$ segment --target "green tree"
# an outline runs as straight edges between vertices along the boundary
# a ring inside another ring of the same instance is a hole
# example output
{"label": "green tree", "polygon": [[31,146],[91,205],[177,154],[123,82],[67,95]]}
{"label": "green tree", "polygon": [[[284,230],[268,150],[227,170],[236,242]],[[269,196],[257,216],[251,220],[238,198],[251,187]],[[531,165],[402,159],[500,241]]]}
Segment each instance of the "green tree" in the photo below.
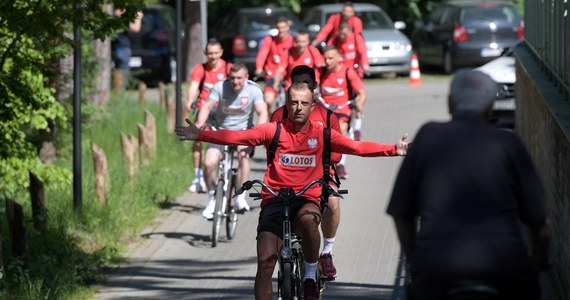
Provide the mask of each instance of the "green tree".
{"label": "green tree", "polygon": [[[80,26],[85,40],[94,39],[103,39],[126,27],[143,5],[143,1],[70,0],[17,0],[13,1],[1,0],[0,5],[0,177],[0,197],[18,197],[28,185],[28,171],[32,170],[45,181],[57,183],[69,179],[70,175],[67,171],[52,166],[48,167],[39,160],[38,151],[48,132],[53,130],[55,123],[63,127],[71,116],[68,109],[69,103],[57,101],[54,96],[58,86],[53,84],[60,74],[58,66],[59,60],[71,54],[74,44],[72,32],[74,23]],[[110,4],[126,9],[126,13],[119,19],[107,13],[103,7]],[[89,84],[83,83],[89,89]]]}

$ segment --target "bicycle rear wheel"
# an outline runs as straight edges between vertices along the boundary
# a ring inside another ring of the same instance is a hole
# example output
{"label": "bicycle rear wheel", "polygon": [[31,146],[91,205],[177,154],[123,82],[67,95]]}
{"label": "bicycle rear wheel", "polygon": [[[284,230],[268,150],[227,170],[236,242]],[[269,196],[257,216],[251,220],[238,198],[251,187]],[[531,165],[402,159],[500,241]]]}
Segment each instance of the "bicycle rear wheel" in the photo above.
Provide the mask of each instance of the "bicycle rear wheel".
{"label": "bicycle rear wheel", "polygon": [[223,216],[223,212],[224,182],[220,180],[217,183],[215,193],[215,209],[213,215],[212,241],[212,247],[216,247],[219,240],[220,230],[222,220]]}
{"label": "bicycle rear wheel", "polygon": [[230,180],[227,189],[227,199],[226,210],[227,214],[226,221],[226,227],[227,237],[231,240],[235,236],[235,232],[237,224],[238,217],[237,213],[235,209],[231,203],[235,191],[236,169],[231,170]]}

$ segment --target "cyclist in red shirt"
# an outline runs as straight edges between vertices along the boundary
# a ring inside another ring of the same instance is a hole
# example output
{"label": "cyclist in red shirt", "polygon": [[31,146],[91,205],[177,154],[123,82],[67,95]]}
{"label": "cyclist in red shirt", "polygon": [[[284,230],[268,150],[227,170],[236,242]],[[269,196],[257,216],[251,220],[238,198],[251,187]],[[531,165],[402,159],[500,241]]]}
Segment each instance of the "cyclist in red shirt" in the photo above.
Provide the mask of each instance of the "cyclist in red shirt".
{"label": "cyclist in red shirt", "polygon": [[[314,94],[306,83],[293,83],[288,91],[286,105],[289,112],[287,119],[281,124],[282,128],[279,138],[279,146],[265,173],[264,180],[271,189],[276,190],[286,187],[291,187],[297,192],[308,183],[323,176],[323,168],[322,161],[324,146],[323,126],[308,119],[315,106]],[[258,265],[255,283],[255,299],[272,299],[272,276],[277,259],[277,253],[282,242],[281,203],[275,203],[264,190],[258,227],[257,244],[257,257]],[[295,229],[303,238],[303,251],[305,255],[304,294],[306,300],[319,299],[319,293],[315,281],[317,262],[319,256],[320,238],[318,227],[321,219],[320,204],[321,187],[315,186],[307,191],[304,197],[294,203],[291,212]],[[269,148],[273,140],[278,123],[266,123],[247,130],[228,130],[208,131],[200,130],[187,119],[189,127],[177,126],[175,131],[181,140],[200,140],[220,144],[234,144],[251,146],[264,145]],[[368,157],[405,155],[408,147],[406,134],[395,144],[390,145],[352,141],[332,129],[330,143],[331,151]]]}
{"label": "cyclist in red shirt", "polygon": [[[196,109],[196,118],[199,111],[208,98],[211,90],[216,82],[227,79],[232,64],[225,62],[222,58],[223,51],[221,43],[215,39],[210,39],[206,45],[204,53],[207,58],[207,62],[202,64],[196,65],[191,73],[190,82],[188,90],[188,99],[185,106],[186,112],[190,112],[192,109]],[[200,141],[194,141],[193,148],[194,171],[195,177],[189,189],[190,192],[206,192],[207,190],[203,173],[202,157],[203,157],[202,145]]]}
{"label": "cyclist in red shirt", "polygon": [[[364,104],[367,98],[364,85],[361,79],[356,73],[353,68],[347,68],[341,62],[340,52],[333,46],[327,46],[324,50],[324,54],[326,67],[321,75],[320,92],[322,99],[325,103],[332,105],[340,106],[345,104],[355,96],[354,110],[358,112],[362,113]],[[339,119],[342,134],[348,137],[348,135],[353,109],[350,105],[334,111]],[[348,177],[345,166],[345,155],[337,166],[338,176],[344,179]]]}
{"label": "cyclist in red shirt", "polygon": [[[323,235],[323,247],[319,259],[319,263],[322,270],[322,276],[330,278],[336,277],[337,271],[332,259],[332,253],[336,235],[340,220],[340,205],[339,198],[331,195],[328,199],[328,211],[323,217],[321,228]],[[315,121],[324,126],[340,132],[340,128],[338,119],[334,113],[323,106],[320,102],[316,102],[315,106],[309,117],[310,121]],[[314,90],[317,86],[315,69],[305,65],[300,65],[293,68],[290,74],[292,82],[303,82],[308,84],[310,88]],[[282,122],[287,119],[288,110],[284,105],[275,111],[271,116],[270,122]],[[329,173],[331,179],[329,183],[335,190],[341,183],[332,179],[336,178],[335,173],[335,168],[331,167]],[[331,153],[331,165],[340,162],[341,154],[337,153]]]}
{"label": "cyclist in red shirt", "polygon": [[[264,38],[262,42],[256,58],[256,65],[255,76],[259,77],[263,75],[265,80],[264,99],[268,107],[268,113],[272,113],[279,89],[274,88],[279,86],[275,79],[276,74],[279,66],[283,64],[287,58],[287,53],[293,45],[293,36],[289,33],[290,21],[285,17],[279,17],[276,21],[275,26],[278,32],[277,36],[268,36]],[[285,71],[283,69],[281,76],[283,79]]]}
{"label": "cyclist in red shirt", "polygon": [[337,13],[330,16],[327,21],[325,25],[317,35],[315,39],[312,43],[313,46],[318,46],[321,42],[325,42],[327,45],[331,45],[331,40],[338,35],[340,28],[341,23],[346,22],[350,25],[354,33],[360,35],[363,29],[362,20],[357,16],[355,14],[354,8],[352,2],[346,1],[343,6],[342,13]]}
{"label": "cyclist in red shirt", "polygon": [[369,70],[369,63],[368,61],[366,45],[362,35],[358,34],[354,34],[350,26],[347,22],[343,22],[340,26],[340,30],[337,36],[333,38],[331,44],[337,48],[342,58],[342,63],[348,68],[354,68],[360,78],[364,78],[364,73]]}
{"label": "cyclist in red shirt", "polygon": [[274,89],[278,88],[278,85],[283,78],[283,74],[286,74],[285,79],[285,88],[287,89],[291,84],[292,71],[296,66],[304,65],[313,68],[311,69],[313,74],[315,73],[314,68],[315,69],[321,68],[325,66],[324,58],[318,49],[310,44],[310,36],[308,32],[303,30],[299,30],[295,37],[295,46],[290,49],[287,54],[287,59],[281,64],[276,73],[274,87]]}

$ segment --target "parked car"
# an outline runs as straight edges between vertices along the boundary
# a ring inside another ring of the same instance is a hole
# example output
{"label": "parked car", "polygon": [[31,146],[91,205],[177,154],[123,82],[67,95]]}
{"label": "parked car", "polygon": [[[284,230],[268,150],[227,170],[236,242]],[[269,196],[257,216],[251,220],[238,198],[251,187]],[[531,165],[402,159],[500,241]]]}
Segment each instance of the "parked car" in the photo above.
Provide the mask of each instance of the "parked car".
{"label": "parked car", "polygon": [[[403,30],[406,26],[404,22],[399,21],[394,23],[388,15],[379,7],[373,4],[361,3],[353,3],[353,7],[357,16],[361,18],[363,25],[363,36],[365,40],[370,67],[370,74],[394,73],[402,75],[408,75],[410,70],[410,62],[412,51],[412,47],[408,38],[398,30]],[[329,17],[334,14],[342,12],[343,4],[325,4],[316,6],[309,9],[305,15],[304,22],[313,38],[324,26]]]}
{"label": "parked car", "polygon": [[496,125],[500,127],[514,128],[515,124],[514,117],[516,107],[515,100],[515,84],[516,80],[515,61],[513,48],[509,48],[503,55],[476,69],[484,73],[488,74],[491,78],[497,82],[497,95],[493,107],[493,118]]}
{"label": "parked car", "polygon": [[306,29],[304,25],[292,11],[286,8],[267,6],[266,7],[246,8],[242,8],[233,13],[227,15],[220,21],[220,25],[214,28],[210,27],[210,36],[218,39],[222,44],[224,51],[223,58],[228,61],[245,63],[249,71],[251,77],[255,68],[256,57],[262,41],[267,35],[276,35],[275,22],[280,16],[284,16],[291,22],[290,33],[294,36],[298,30]]}
{"label": "parked car", "polygon": [[513,4],[505,1],[464,1],[450,1],[442,3],[431,12],[425,21],[416,24],[416,29],[412,36],[413,47],[417,54],[420,65],[430,65],[442,67],[445,73],[450,74],[458,67],[474,67],[482,65],[498,57],[505,51],[524,38],[523,20]]}
{"label": "parked car", "polygon": [[132,55],[129,63],[132,75],[139,79],[152,84],[161,81],[167,83],[176,82],[176,48],[175,11],[171,6],[156,4],[150,5],[143,9],[143,15],[141,29],[138,33],[130,32]]}

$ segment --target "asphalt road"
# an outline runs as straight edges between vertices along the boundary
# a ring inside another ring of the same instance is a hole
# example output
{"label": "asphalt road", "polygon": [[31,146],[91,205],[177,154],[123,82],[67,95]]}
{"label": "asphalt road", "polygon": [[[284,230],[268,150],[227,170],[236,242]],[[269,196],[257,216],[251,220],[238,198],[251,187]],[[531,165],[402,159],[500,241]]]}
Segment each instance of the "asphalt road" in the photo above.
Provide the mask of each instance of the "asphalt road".
{"label": "asphalt road", "polygon": [[[259,206],[258,202],[248,201],[254,210],[240,216],[236,236],[233,240],[227,240],[222,230],[222,239],[216,248],[211,247],[210,236],[212,224],[201,217],[201,210],[206,202],[206,194],[193,194],[187,193],[178,198],[175,205],[163,212],[152,225],[144,231],[139,242],[132,245],[128,254],[131,263],[120,266],[111,273],[109,280],[100,290],[94,299],[252,299],[256,263],[255,236]],[[349,188],[349,193],[341,203],[342,213],[341,223],[333,252],[335,264],[339,272],[337,280],[328,284],[323,299],[403,299],[403,283],[400,249],[392,222],[385,212],[393,183],[402,158],[371,158],[349,157],[347,161],[348,179],[343,181],[343,188]],[[406,132],[410,134],[411,141],[423,122],[431,120],[448,120],[446,100],[449,78],[439,78],[432,80],[424,80],[423,85],[410,87],[405,80],[370,80],[365,82],[369,99],[366,104],[363,125],[363,139],[385,143],[393,143]],[[264,149],[257,149],[252,168],[251,178],[262,178],[265,167]]]}

